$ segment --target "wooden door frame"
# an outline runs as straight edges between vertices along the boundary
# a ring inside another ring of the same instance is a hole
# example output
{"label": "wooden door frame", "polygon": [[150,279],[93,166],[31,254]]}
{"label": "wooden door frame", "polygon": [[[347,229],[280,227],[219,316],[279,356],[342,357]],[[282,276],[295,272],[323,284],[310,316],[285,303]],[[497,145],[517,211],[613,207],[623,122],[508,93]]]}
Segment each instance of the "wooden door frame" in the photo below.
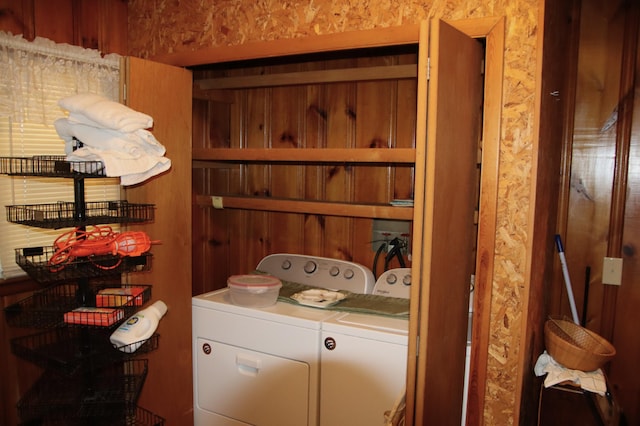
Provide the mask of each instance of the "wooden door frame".
{"label": "wooden door frame", "polygon": [[[467,425],[481,424],[484,405],[490,331],[491,292],[494,270],[494,258],[497,212],[503,76],[504,65],[505,17],[487,17],[467,20],[444,20],[450,25],[471,37],[485,40],[485,76],[482,138],[480,195],[474,302],[473,338],[471,352],[471,373],[467,409]],[[251,42],[236,46],[213,47],[156,56],[149,59],[164,63],[183,67],[302,54],[317,53],[351,49],[368,48],[418,43],[420,26],[416,24],[396,27],[340,33],[302,38]]]}

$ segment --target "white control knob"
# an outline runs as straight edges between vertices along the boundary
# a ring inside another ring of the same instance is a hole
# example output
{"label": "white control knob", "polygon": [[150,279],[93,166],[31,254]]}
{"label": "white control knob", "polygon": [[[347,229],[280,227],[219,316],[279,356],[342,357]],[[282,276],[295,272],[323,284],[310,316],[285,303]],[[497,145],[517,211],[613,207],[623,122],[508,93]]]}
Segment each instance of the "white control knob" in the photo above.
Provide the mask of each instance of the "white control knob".
{"label": "white control knob", "polygon": [[288,270],[290,269],[292,265],[290,261],[288,260],[284,260],[281,265],[281,268],[284,270]]}
{"label": "white control knob", "polygon": [[411,276],[412,275],[408,274],[404,276],[403,280],[403,284],[407,286],[410,286],[411,284]]}
{"label": "white control knob", "polygon": [[353,278],[355,274],[353,270],[351,269],[346,269],[344,273],[344,277],[347,279],[351,279]]}
{"label": "white control knob", "polygon": [[386,280],[386,282],[390,285],[392,285],[396,283],[397,282],[397,278],[396,275],[392,273],[392,274],[387,275]]}
{"label": "white control knob", "polygon": [[312,261],[307,261],[304,266],[304,271],[309,274],[310,274],[316,271],[317,267],[316,263]]}
{"label": "white control knob", "polygon": [[333,277],[335,277],[339,275],[340,271],[338,267],[336,266],[332,266],[329,271],[329,274]]}

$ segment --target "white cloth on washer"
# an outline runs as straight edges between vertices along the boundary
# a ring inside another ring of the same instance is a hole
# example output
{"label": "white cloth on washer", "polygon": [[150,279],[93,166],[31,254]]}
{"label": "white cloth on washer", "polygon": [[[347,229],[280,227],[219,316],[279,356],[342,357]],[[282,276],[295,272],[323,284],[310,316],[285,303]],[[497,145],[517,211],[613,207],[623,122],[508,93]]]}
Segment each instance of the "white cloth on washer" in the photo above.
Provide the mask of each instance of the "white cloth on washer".
{"label": "white cloth on washer", "polygon": [[94,127],[111,129],[126,132],[130,132],[141,129],[148,129],[153,127],[153,119],[148,115],[134,110],[120,103],[108,99],[99,95],[86,93],[69,96],[58,101],[58,105],[69,112],[69,118],[72,122],[86,124]]}
{"label": "white cloth on washer", "polygon": [[547,374],[543,386],[548,387],[564,382],[569,381],[578,385],[583,389],[601,395],[605,395],[607,388],[605,377],[601,369],[588,372],[577,370],[569,369],[561,365],[550,355],[545,350],[539,357],[534,367],[534,371],[537,377]]}

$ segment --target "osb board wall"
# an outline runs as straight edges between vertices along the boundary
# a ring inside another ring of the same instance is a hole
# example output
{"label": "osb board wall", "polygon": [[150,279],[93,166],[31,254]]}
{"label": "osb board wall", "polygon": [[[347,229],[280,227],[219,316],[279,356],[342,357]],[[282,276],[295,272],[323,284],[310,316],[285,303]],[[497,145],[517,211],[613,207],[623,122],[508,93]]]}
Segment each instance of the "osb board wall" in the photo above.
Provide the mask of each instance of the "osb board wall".
{"label": "osb board wall", "polygon": [[491,324],[484,418],[486,424],[513,424],[518,421],[519,375],[531,373],[523,370],[517,361],[526,306],[522,304],[529,285],[526,273],[528,259],[529,221],[533,197],[531,186],[533,177],[531,165],[537,143],[534,139],[536,74],[538,17],[540,4],[539,0],[443,0],[406,2],[398,0],[335,0],[324,2],[291,1],[285,3],[274,0],[250,1],[232,0],[207,4],[193,0],[178,2],[129,0],[129,54],[145,57],[174,52],[194,50],[215,45],[236,45],[252,41],[280,39],[407,24],[434,17],[452,20],[494,16],[506,16],[505,60],[499,175],[499,199],[497,205],[497,225],[491,309]]}

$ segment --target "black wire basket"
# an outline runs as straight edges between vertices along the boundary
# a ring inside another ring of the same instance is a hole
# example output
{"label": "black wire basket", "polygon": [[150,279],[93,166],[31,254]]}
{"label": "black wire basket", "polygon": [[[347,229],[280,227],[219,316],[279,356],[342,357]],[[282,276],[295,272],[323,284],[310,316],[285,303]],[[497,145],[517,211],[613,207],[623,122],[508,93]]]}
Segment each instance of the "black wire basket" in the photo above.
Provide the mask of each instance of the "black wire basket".
{"label": "black wire basket", "polygon": [[51,284],[82,279],[91,279],[109,277],[131,272],[141,272],[150,270],[152,254],[148,251],[139,256],[101,255],[70,259],[62,264],[54,264],[52,260],[57,250],[52,246],[42,246],[40,247],[20,248],[15,250],[15,259],[17,264],[33,279],[41,284],[49,285]]}
{"label": "black wire basket", "polygon": [[[83,306],[96,306],[96,295],[111,287],[101,285],[87,286],[80,286],[75,283],[61,283],[33,293],[32,295],[4,308],[7,324],[14,327],[45,329],[65,325],[65,315]],[[105,299],[106,303],[101,303],[101,308],[111,308],[119,311],[119,320],[108,326],[101,325],[97,313],[78,315],[86,319],[69,324],[81,327],[87,327],[112,328],[131,315],[151,299],[151,285],[122,285],[117,289],[142,289],[138,296],[123,300],[123,296],[119,296],[117,300],[110,296]]]}
{"label": "black wire basket", "polygon": [[23,422],[41,421],[46,418],[50,421],[65,421],[71,424],[82,421],[86,424],[126,424],[127,419],[136,416],[138,398],[146,378],[148,368],[146,359],[136,359],[112,364],[100,370],[87,374],[83,371],[71,376],[61,375],[48,369],[23,396],[17,404],[19,416]]}
{"label": "black wire basket", "polygon": [[115,362],[124,361],[156,350],[159,345],[159,337],[157,333],[142,343],[134,353],[127,348],[134,347],[135,343],[121,347],[114,347],[109,340],[111,330],[106,331],[99,329],[86,329],[75,327],[59,327],[42,332],[17,338],[11,339],[11,350],[17,356],[45,369],[50,369],[66,375],[76,374],[80,371],[85,372],[95,371]]}
{"label": "black wire basket", "polygon": [[27,422],[21,423],[20,426],[85,426],[89,425],[94,426],[165,426],[165,419],[138,405],[134,414],[106,416],[102,418],[78,419],[33,419]]}
{"label": "black wire basket", "polygon": [[59,177],[65,177],[102,178],[107,177],[104,165],[101,161],[67,161],[65,156],[47,155],[41,155],[30,157],[0,157],[0,174],[16,176]]}
{"label": "black wire basket", "polygon": [[[7,221],[13,223],[34,227],[50,229],[56,229],[68,227],[77,227],[101,224],[126,223],[139,223],[152,222],[154,218],[154,204],[140,204],[130,203],[125,200],[117,200],[113,201],[106,201],[86,202],[78,207],[75,202],[60,201],[55,203],[22,205],[6,205]],[[83,211],[82,219],[78,219],[78,209]]]}

